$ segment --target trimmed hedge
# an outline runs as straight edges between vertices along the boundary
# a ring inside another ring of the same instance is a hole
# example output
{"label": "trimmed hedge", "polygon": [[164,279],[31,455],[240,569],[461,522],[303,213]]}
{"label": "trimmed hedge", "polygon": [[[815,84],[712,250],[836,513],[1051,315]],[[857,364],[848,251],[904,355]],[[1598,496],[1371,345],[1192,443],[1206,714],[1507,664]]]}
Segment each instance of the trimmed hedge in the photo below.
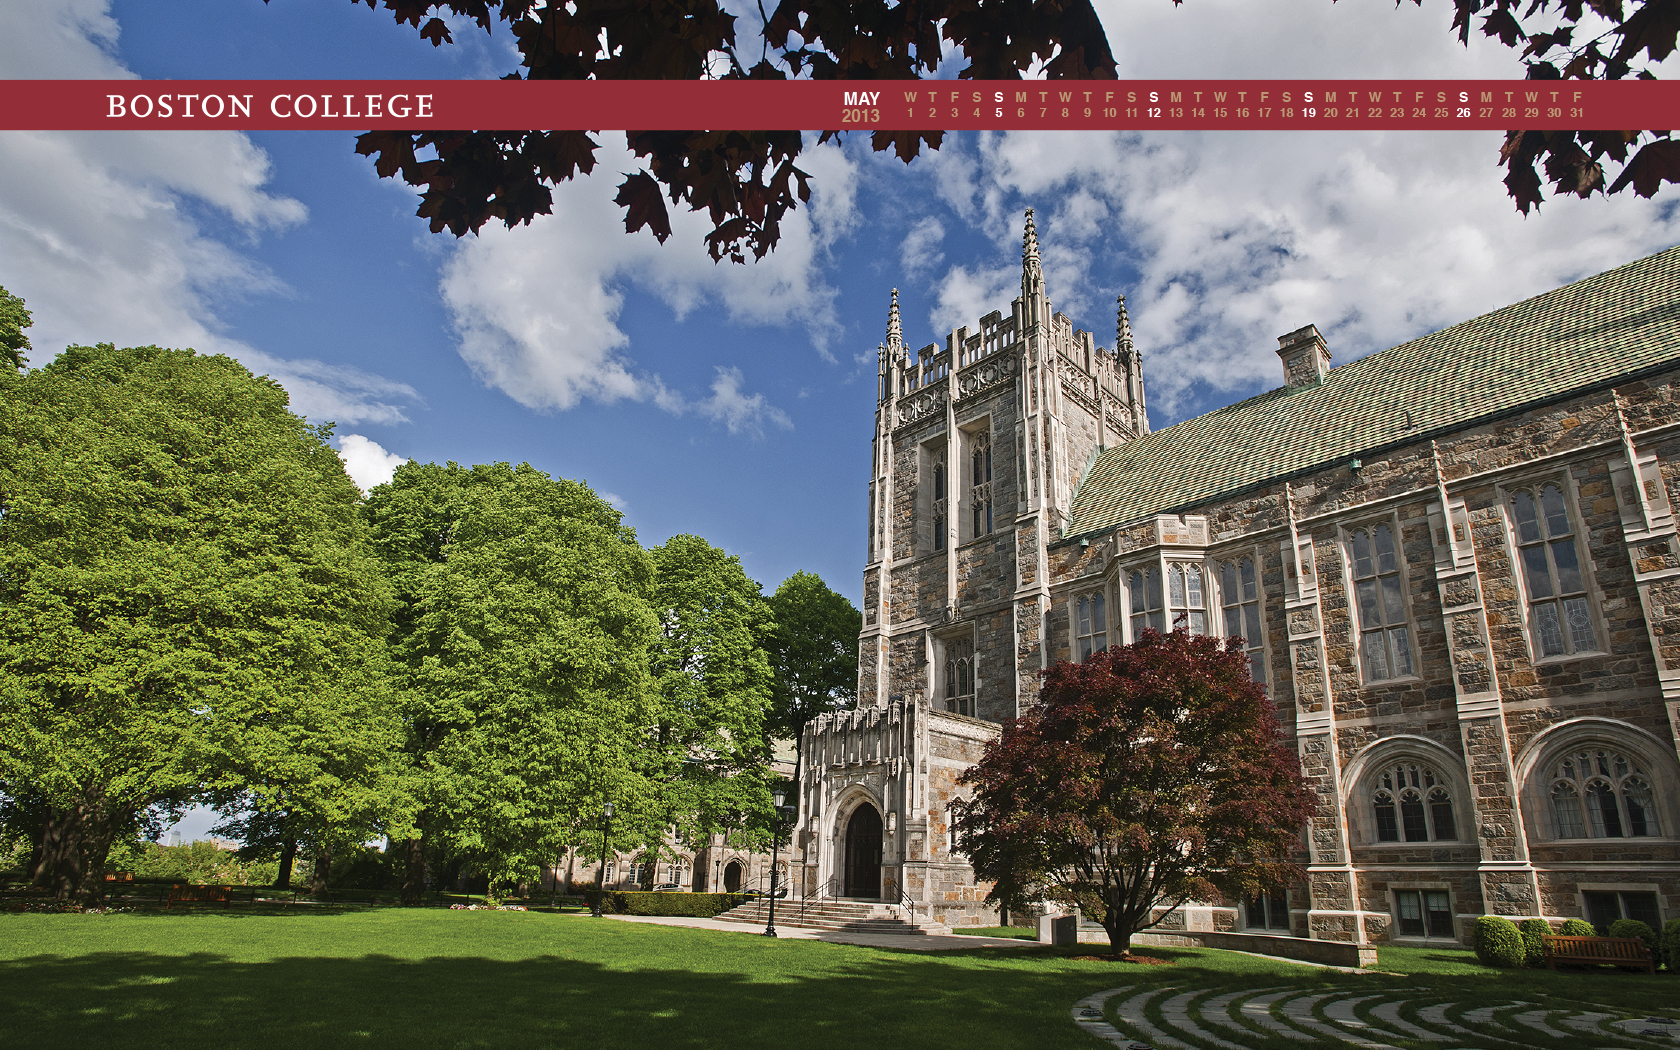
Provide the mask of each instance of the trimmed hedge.
{"label": "trimmed hedge", "polygon": [[1592,924],[1576,917],[1565,921],[1558,932],[1564,936],[1597,936],[1597,930]]}
{"label": "trimmed hedge", "polygon": [[[714,917],[748,900],[746,894],[716,893],[628,891],[607,890],[605,896],[604,909],[615,913],[648,916],[700,917],[707,918]],[[592,908],[594,900],[594,890],[590,889],[585,895],[585,900]]]}
{"label": "trimmed hedge", "polygon": [[1608,936],[1620,938],[1639,938],[1648,949],[1655,951],[1656,941],[1656,933],[1650,926],[1642,921],[1623,918],[1609,925]]}
{"label": "trimmed hedge", "polygon": [[1660,942],[1661,960],[1670,972],[1680,972],[1680,918],[1672,919],[1664,926]]}
{"label": "trimmed hedge", "polygon": [[1484,915],[1476,920],[1474,927],[1474,950],[1479,960],[1486,965],[1504,968],[1515,968],[1523,966],[1526,958],[1526,950],[1523,937],[1517,926],[1508,919],[1501,916]]}
{"label": "trimmed hedge", "polygon": [[1551,926],[1545,919],[1535,917],[1524,920],[1519,927],[1524,944],[1526,965],[1533,967],[1544,965],[1545,960],[1543,938],[1553,934]]}

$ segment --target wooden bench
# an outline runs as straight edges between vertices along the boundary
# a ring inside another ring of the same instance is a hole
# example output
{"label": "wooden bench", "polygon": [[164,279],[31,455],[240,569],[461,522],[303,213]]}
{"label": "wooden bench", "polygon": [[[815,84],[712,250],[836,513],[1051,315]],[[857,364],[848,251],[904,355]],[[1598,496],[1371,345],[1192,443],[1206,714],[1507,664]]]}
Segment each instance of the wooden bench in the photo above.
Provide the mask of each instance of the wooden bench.
{"label": "wooden bench", "polygon": [[170,887],[167,895],[166,909],[178,902],[185,903],[233,903],[234,886],[226,885],[217,886],[211,885],[187,885],[177,884]]}
{"label": "wooden bench", "polygon": [[1641,967],[1651,974],[1656,973],[1653,955],[1639,938],[1622,938],[1554,935],[1543,937],[1544,952],[1549,968],[1555,970],[1559,962],[1577,964],[1611,964],[1621,967]]}

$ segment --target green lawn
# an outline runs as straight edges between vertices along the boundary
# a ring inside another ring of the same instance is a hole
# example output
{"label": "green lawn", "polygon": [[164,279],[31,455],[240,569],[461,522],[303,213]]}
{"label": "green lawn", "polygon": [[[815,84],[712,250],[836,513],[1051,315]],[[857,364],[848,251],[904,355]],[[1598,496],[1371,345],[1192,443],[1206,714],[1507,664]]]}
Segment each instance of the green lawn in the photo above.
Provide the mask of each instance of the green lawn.
{"label": "green lawn", "polygon": [[0,1047],[461,1047],[532,1048],[833,1047],[1093,1048],[1099,1045],[1068,1022],[1068,1008],[1081,996],[1126,983],[1300,984],[1470,988],[1498,986],[1500,996],[1555,994],[1631,1007],[1680,992],[1673,977],[1518,974],[1487,971],[1451,952],[1384,953],[1382,965],[1413,970],[1414,976],[1345,975],[1228,953],[1149,948],[1175,965],[1151,967],[1073,960],[1065,950],[994,948],[938,953],[886,950],[548,914],[350,909],[269,914],[208,909],[187,913],[0,916]]}

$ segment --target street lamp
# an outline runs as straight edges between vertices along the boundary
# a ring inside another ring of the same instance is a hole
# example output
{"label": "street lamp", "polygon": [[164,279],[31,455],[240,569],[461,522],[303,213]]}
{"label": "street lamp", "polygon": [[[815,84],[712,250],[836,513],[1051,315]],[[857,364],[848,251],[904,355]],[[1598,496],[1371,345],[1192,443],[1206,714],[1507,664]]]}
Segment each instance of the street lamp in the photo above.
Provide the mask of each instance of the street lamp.
{"label": "street lamp", "polygon": [[595,896],[591,913],[592,917],[602,917],[602,903],[604,892],[604,879],[607,860],[608,838],[610,827],[610,822],[614,812],[611,800],[604,802],[602,810],[603,821],[601,858],[597,876],[597,892]]}
{"label": "street lamp", "polygon": [[779,886],[779,874],[777,868],[777,863],[781,825],[793,814],[794,807],[786,805],[788,794],[787,784],[784,782],[773,789],[772,794],[777,818],[773,828],[772,865],[770,887],[770,899],[767,925],[764,936],[777,937],[774,922],[775,903]]}

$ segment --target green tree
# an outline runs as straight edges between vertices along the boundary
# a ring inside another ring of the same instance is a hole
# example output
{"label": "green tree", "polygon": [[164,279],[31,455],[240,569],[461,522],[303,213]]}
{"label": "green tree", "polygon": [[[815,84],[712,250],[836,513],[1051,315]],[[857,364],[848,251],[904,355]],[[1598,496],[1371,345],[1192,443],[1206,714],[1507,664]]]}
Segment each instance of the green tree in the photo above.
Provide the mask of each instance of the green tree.
{"label": "green tree", "polygon": [[1058,663],[1045,672],[1040,702],[1006,729],[959,782],[974,787],[972,799],[956,805],[959,840],[979,875],[1014,893],[1026,885],[1049,898],[1077,906],[1107,930],[1114,954],[1127,953],[1133,933],[1155,926],[1161,913],[1191,899],[1218,901],[1225,895],[1245,896],[1300,876],[1290,860],[1313,802],[1294,751],[1283,738],[1264,689],[1253,682],[1243,651],[1180,630],[1166,636],[1147,629],[1137,643],[1096,654],[1082,664]]}
{"label": "green tree", "polygon": [[400,847],[405,859],[404,897],[418,900],[428,858],[442,870],[466,860],[493,877],[526,876],[561,854],[579,826],[596,826],[601,798],[630,796],[655,719],[646,655],[659,624],[650,604],[654,565],[617,512],[582,483],[552,478],[531,466],[406,464],[369,495],[366,507],[380,551],[399,590],[391,652],[399,667],[409,791],[415,800],[417,833]]}
{"label": "green tree", "polygon": [[32,326],[32,315],[25,307],[24,300],[7,291],[4,287],[0,287],[0,361],[4,361],[14,369],[23,368],[23,351],[31,349],[31,345],[23,330]]}
{"label": "green tree", "polygon": [[10,800],[5,820],[35,838],[32,879],[60,896],[93,896],[111,842],[136,827],[154,807],[216,792],[266,792],[282,782],[303,793],[331,793],[375,765],[394,740],[382,662],[390,594],[358,510],[360,495],[327,442],[330,427],[313,427],[290,411],[281,386],[224,357],[150,347],[123,349],[71,347],[46,367],[22,374],[0,372],[0,788]]}
{"label": "green tree", "polygon": [[802,736],[806,725],[818,715],[853,704],[857,696],[858,642],[863,617],[847,598],[831,590],[818,575],[802,571],[785,579],[768,601],[777,626],[768,644],[776,678],[767,727],[773,736],[792,739],[796,745],[796,781],[802,772]]}
{"label": "green tree", "polygon": [[658,704],[649,747],[643,751],[639,769],[644,790],[626,799],[620,812],[627,828],[639,825],[647,842],[656,849],[667,825],[689,841],[747,826],[749,817],[768,815],[770,773],[765,742],[765,724],[774,676],[764,644],[777,627],[758,583],[748,577],[737,559],[696,536],[678,535],[651,551],[656,570],[653,597],[661,628],[648,653]]}

